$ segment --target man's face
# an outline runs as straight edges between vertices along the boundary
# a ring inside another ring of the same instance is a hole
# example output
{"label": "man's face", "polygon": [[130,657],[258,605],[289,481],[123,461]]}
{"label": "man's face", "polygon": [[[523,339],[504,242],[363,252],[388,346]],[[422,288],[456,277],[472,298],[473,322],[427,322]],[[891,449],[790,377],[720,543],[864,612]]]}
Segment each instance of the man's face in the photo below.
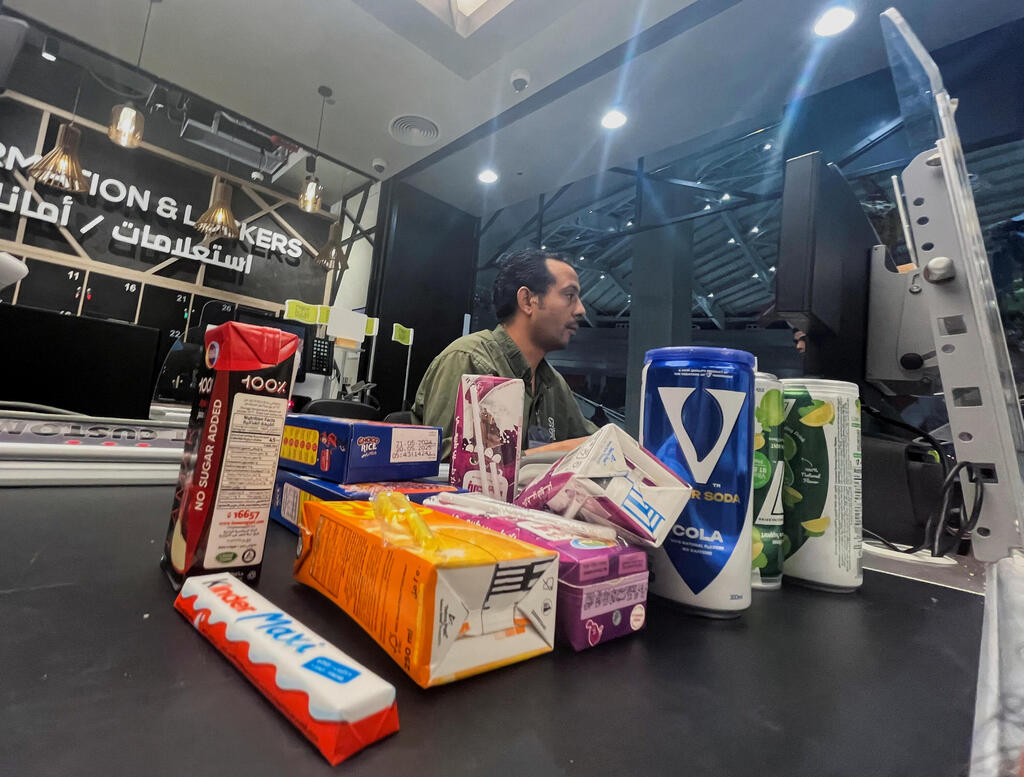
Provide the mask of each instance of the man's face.
{"label": "man's face", "polygon": [[586,312],[580,297],[580,286],[576,271],[565,262],[547,259],[547,266],[555,280],[544,295],[540,296],[530,318],[532,338],[536,344],[547,352],[566,348],[578,328],[578,321]]}

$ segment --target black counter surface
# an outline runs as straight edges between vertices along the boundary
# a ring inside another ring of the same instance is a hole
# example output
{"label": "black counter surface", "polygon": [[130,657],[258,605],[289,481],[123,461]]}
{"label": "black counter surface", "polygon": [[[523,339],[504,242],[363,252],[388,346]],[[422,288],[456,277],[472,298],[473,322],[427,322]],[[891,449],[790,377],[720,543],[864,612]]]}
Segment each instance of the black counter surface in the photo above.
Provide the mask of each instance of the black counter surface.
{"label": "black counter surface", "polygon": [[397,687],[401,731],[334,768],[174,609],[172,588],[158,566],[173,493],[168,487],[0,489],[0,773],[20,777],[91,777],[97,775],[229,777],[317,775],[429,777],[433,775],[651,775],[941,777],[965,774],[968,760],[983,600],[975,595],[871,572],[855,595],[826,594],[788,586],[779,592],[756,593],[753,607],[740,619],[716,621],[693,617],[664,601],[651,599],[647,627],[639,634],[578,654],[563,646],[545,656],[440,688],[421,690],[339,608],[290,579],[296,537],[274,523],[270,528],[260,593]]}

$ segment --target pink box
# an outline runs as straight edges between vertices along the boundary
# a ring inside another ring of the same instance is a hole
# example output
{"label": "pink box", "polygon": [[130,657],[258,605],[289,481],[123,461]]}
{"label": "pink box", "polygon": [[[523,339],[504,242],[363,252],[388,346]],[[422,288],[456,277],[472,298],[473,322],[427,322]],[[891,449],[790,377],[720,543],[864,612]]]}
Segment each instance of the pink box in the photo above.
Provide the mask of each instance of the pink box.
{"label": "pink box", "polygon": [[513,501],[519,471],[525,390],[523,380],[491,376],[463,375],[456,403],[453,429],[451,462],[449,479],[451,484],[471,492],[481,492],[487,496],[509,502]]}
{"label": "pink box", "polygon": [[617,426],[608,424],[575,449],[564,456],[522,490],[515,501],[517,505],[532,509],[546,509],[559,515],[611,527],[627,542],[659,548],[672,529],[691,496],[692,488]]}

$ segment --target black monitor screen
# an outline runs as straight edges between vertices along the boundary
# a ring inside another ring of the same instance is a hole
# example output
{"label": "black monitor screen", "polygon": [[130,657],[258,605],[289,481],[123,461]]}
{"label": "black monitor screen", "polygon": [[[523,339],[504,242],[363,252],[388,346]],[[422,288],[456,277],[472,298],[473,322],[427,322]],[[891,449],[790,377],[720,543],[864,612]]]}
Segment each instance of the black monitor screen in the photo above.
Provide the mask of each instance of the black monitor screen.
{"label": "black monitor screen", "polygon": [[778,269],[776,276],[776,313],[807,336],[804,370],[807,375],[863,383],[865,379],[865,359],[871,250],[880,241],[857,197],[836,166],[824,163],[819,152],[787,160],[781,214]]}
{"label": "black monitor screen", "polygon": [[123,323],[68,315],[17,305],[0,305],[0,332],[4,332],[2,351],[5,378],[0,383],[0,399],[46,405],[88,415],[138,419],[148,419],[156,374],[161,330]]}

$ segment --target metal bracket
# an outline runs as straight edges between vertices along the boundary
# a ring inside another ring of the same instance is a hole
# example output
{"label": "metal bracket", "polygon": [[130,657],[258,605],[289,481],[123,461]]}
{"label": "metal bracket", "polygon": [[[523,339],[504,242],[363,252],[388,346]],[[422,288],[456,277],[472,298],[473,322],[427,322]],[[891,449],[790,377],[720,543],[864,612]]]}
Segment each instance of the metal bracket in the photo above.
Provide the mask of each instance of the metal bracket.
{"label": "metal bracket", "polygon": [[[1022,547],[1020,515],[1024,505],[1024,485],[1019,440],[1013,439],[1023,426],[1018,405],[1016,419],[1011,416],[1017,398],[1005,396],[1003,382],[992,375],[997,363],[996,347],[1007,348],[986,333],[988,310],[973,297],[967,260],[959,237],[946,170],[956,162],[946,140],[939,139],[936,150],[926,150],[913,159],[901,176],[907,205],[899,211],[913,243],[910,247],[926,265],[941,256],[956,272],[920,282],[921,294],[927,306],[957,460],[974,462],[984,468],[984,509],[973,539],[974,556],[982,561],[995,561],[1006,556],[1012,548]],[[974,486],[966,477],[961,480],[969,503]]]}

